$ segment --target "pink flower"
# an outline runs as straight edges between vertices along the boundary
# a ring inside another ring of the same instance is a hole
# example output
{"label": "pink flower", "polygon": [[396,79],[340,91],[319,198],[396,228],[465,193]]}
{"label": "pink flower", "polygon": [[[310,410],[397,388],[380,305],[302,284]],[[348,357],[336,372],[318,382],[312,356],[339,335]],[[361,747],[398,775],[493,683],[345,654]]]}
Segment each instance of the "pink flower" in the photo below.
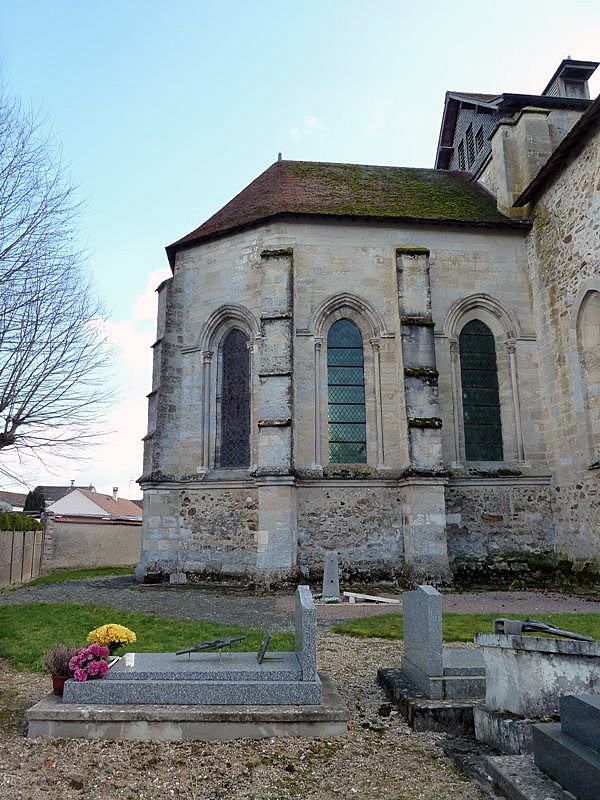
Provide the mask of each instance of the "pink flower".
{"label": "pink flower", "polygon": [[91,661],[86,667],[89,677],[95,677],[99,674],[100,670],[100,663],[102,662],[96,661]]}
{"label": "pink flower", "polygon": [[86,681],[88,676],[85,670],[78,668],[77,667],[74,671],[74,679],[79,682]]}
{"label": "pink flower", "polygon": [[106,646],[95,643],[88,648],[92,656],[97,657],[105,657],[109,655],[109,650]]}

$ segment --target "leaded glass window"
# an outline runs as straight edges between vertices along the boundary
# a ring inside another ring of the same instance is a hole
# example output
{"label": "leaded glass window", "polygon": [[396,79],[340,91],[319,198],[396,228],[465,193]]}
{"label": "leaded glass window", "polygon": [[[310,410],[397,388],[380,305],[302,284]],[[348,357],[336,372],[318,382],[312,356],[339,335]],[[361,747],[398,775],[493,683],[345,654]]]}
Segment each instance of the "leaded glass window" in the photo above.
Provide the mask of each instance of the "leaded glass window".
{"label": "leaded glass window", "polygon": [[503,461],[503,451],[497,364],[494,336],[488,327],[479,320],[473,320],[465,325],[460,334],[459,341],[463,404],[465,450],[466,459],[473,461]]}
{"label": "leaded glass window", "polygon": [[357,326],[349,319],[340,319],[330,327],[327,340],[328,398],[328,425],[329,463],[367,463],[366,440],[365,392],[362,336]]}
{"label": "leaded glass window", "polygon": [[233,328],[225,337],[222,347],[221,433],[219,466],[224,467],[245,467],[250,465],[250,369],[248,343],[248,338],[241,330]]}

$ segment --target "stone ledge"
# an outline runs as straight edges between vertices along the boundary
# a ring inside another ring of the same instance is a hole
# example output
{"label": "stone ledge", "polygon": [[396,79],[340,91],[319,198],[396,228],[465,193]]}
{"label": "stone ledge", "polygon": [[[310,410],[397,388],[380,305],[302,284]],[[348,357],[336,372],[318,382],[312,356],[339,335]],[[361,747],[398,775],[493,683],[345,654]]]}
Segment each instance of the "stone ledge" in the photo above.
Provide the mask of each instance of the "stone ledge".
{"label": "stone ledge", "polygon": [[409,681],[403,675],[400,669],[394,668],[380,668],[377,673],[378,681],[412,729],[418,732],[429,731],[436,731],[447,732],[453,735],[465,735],[472,736],[474,732],[473,709],[481,701],[473,700],[431,700],[427,698]]}
{"label": "stone ledge", "polygon": [[229,740],[239,738],[267,738],[279,736],[327,737],[346,733],[348,710],[333,681],[321,672],[322,697],[320,705],[296,705],[266,706],[239,705],[235,706],[213,705],[135,705],[64,704],[59,697],[48,695],[27,711],[28,737],[49,736],[72,738],[162,741],[201,740]]}
{"label": "stone ledge", "polygon": [[565,790],[536,767],[531,755],[489,756],[485,762],[488,773],[494,785],[499,789],[511,800],[574,800],[573,795]]}

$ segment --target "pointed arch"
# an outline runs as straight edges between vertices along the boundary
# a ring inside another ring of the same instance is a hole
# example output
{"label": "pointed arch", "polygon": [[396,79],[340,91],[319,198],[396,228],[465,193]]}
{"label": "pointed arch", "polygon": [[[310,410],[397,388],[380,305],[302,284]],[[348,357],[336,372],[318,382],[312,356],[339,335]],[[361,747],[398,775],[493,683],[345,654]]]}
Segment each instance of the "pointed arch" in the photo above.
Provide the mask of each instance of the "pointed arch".
{"label": "pointed arch", "polygon": [[238,304],[224,304],[211,313],[203,327],[198,338],[197,349],[204,350],[213,350],[232,327],[239,327],[252,341],[260,334],[260,326],[255,316],[246,308]]}
{"label": "pointed arch", "polygon": [[521,328],[518,319],[512,310],[492,296],[484,293],[478,293],[460,299],[453,304],[448,312],[443,328],[445,335],[452,340],[457,338],[461,327],[465,324],[465,319],[475,317],[482,319],[497,337],[503,335],[507,338],[514,339],[521,336]]}
{"label": "pointed arch", "polygon": [[349,308],[363,319],[368,326],[367,337],[385,337],[390,335],[386,330],[383,318],[369,302],[351,293],[343,292],[330,297],[317,308],[312,317],[310,329],[314,335],[319,337],[323,336],[324,328],[331,320],[332,316]]}

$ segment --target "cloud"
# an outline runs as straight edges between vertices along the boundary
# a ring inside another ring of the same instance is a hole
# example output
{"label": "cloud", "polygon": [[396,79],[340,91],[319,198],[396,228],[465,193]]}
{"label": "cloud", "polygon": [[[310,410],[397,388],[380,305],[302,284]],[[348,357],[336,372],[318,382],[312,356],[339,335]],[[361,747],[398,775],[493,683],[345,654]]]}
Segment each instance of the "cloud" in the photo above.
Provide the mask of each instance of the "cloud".
{"label": "cloud", "polygon": [[156,289],[163,281],[171,276],[171,272],[168,268],[164,267],[152,271],[149,275],[146,285],[142,293],[138,296],[133,305],[133,309],[132,318],[137,321],[149,321],[155,324],[156,318],[157,298]]}
{"label": "cloud", "polygon": [[320,122],[316,116],[310,114],[305,116],[300,124],[292,127],[289,132],[291,137],[296,143],[303,139],[313,137],[319,134],[326,132],[328,129]]}
{"label": "cloud", "polygon": [[[20,463],[17,456],[6,453],[2,455],[8,467],[31,487],[37,484],[53,484],[68,485],[72,478],[77,485],[94,485],[98,491],[110,493],[113,486],[119,486],[119,495],[123,497],[139,497],[141,493],[134,480],[142,473],[142,437],[146,434],[147,420],[147,393],[151,390],[152,372],[152,355],[151,346],[156,336],[157,285],[170,275],[170,270],[158,269],[150,273],[145,288],[132,300],[130,313],[126,319],[97,319],[98,335],[106,337],[112,347],[112,362],[110,372],[116,385],[116,399],[107,411],[104,429],[110,432],[98,438],[95,443],[82,446],[74,459],[46,457],[43,462],[31,457]],[[2,488],[24,491],[23,486],[4,480]]]}

